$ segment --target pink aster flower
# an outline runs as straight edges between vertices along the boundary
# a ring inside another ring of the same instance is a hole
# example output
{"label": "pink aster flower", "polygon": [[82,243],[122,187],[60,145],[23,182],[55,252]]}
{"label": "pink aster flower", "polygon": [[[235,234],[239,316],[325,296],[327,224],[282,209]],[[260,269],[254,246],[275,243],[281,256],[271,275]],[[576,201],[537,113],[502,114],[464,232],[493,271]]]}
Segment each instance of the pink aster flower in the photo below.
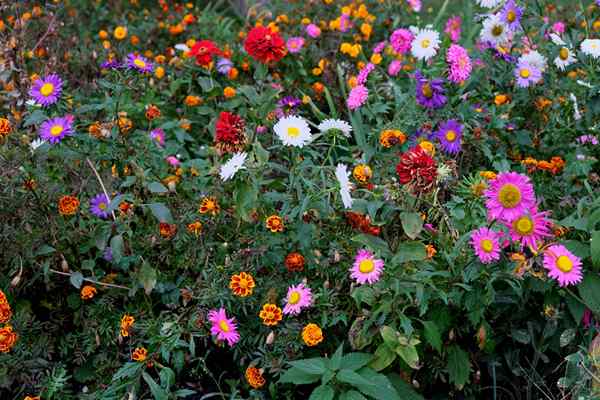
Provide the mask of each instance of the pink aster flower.
{"label": "pink aster flower", "polygon": [[501,172],[495,179],[490,182],[490,187],[484,193],[486,200],[486,205],[488,212],[488,217],[490,220],[497,219],[509,222],[520,216],[530,209],[535,207],[536,201],[534,190],[529,178],[525,175],[514,172]]}
{"label": "pink aster flower", "polygon": [[237,327],[232,317],[228,319],[224,308],[220,308],[219,310],[211,310],[208,314],[208,319],[212,324],[210,331],[213,336],[216,336],[217,340],[222,341],[227,341],[228,345],[231,347],[240,340],[240,336],[237,331]]}
{"label": "pink aster flower", "polygon": [[454,16],[449,18],[446,23],[444,32],[449,36],[452,42],[456,43],[460,40],[461,32],[462,18],[459,16]]}
{"label": "pink aster flower", "polygon": [[554,23],[552,26],[552,31],[560,35],[564,33],[565,31],[566,26],[564,22],[559,21],[559,22]]}
{"label": "pink aster flower", "polygon": [[309,308],[312,304],[312,293],[310,288],[305,286],[303,283],[298,284],[299,285],[289,287],[286,298],[286,303],[283,309],[283,314],[297,315],[301,312],[303,308]]}
{"label": "pink aster flower", "polygon": [[373,52],[374,53],[379,53],[383,52],[387,44],[387,42],[385,41],[381,41],[374,47]]}
{"label": "pink aster flower", "polygon": [[174,167],[178,167],[180,164],[180,163],[179,159],[175,156],[171,155],[166,158],[166,160],[169,164],[170,165]]}
{"label": "pink aster flower", "polygon": [[320,36],[321,32],[321,30],[317,25],[310,23],[312,24],[307,25],[306,29],[306,33],[312,38],[316,38]]}
{"label": "pink aster flower", "polygon": [[514,71],[514,75],[516,79],[516,83],[518,87],[522,88],[526,88],[530,86],[534,85],[542,79],[542,72],[537,68],[529,63],[525,62],[520,62],[517,66]]}
{"label": "pink aster flower", "polygon": [[350,110],[354,110],[361,107],[365,103],[368,98],[368,89],[363,85],[356,85],[350,92],[347,100],[347,104]]}
{"label": "pink aster flower", "polygon": [[421,9],[422,5],[421,0],[407,0],[408,5],[411,7],[414,12],[419,12]]}
{"label": "pink aster flower", "polygon": [[402,64],[401,61],[397,60],[394,60],[389,64],[388,69],[388,74],[391,76],[396,76],[400,72],[402,68]]}
{"label": "pink aster flower", "polygon": [[548,271],[548,276],[558,281],[559,286],[563,287],[566,286],[580,283],[583,278],[580,258],[571,253],[565,246],[556,244],[549,247],[544,253],[543,265]]}
{"label": "pink aster flower", "polygon": [[292,37],[287,40],[286,45],[287,48],[290,53],[298,53],[302,48],[304,46],[305,40],[303,37]]}
{"label": "pink aster flower", "polygon": [[155,143],[161,147],[164,146],[165,142],[165,134],[164,130],[160,128],[156,128],[150,132],[150,137]]}
{"label": "pink aster flower", "polygon": [[368,283],[371,284],[377,282],[380,278],[384,268],[384,261],[380,259],[375,259],[373,253],[367,250],[362,249],[357,252],[353,266],[350,268],[351,276],[357,283],[362,284]]}
{"label": "pink aster flower", "polygon": [[390,41],[392,48],[396,53],[400,54],[404,54],[410,51],[412,42],[414,38],[413,34],[410,30],[401,28],[396,30],[391,34]]}
{"label": "pink aster flower", "polygon": [[452,44],[447,51],[446,57],[449,67],[448,79],[455,83],[463,82],[469,78],[472,70],[472,65],[471,60],[466,49],[456,44]]}
{"label": "pink aster flower", "polygon": [[369,62],[360,70],[357,76],[357,82],[359,85],[363,85],[366,83],[368,76],[375,68],[375,64]]}
{"label": "pink aster flower", "polygon": [[537,251],[539,245],[543,238],[551,236],[551,227],[552,223],[547,218],[549,211],[537,212],[535,207],[526,212],[509,222],[505,221],[505,225],[509,228],[510,235],[513,242],[520,242],[523,247],[527,246]]}
{"label": "pink aster flower", "polygon": [[499,242],[500,234],[492,230],[485,227],[483,227],[471,233],[471,243],[476,254],[482,263],[487,264],[500,259],[500,246]]}

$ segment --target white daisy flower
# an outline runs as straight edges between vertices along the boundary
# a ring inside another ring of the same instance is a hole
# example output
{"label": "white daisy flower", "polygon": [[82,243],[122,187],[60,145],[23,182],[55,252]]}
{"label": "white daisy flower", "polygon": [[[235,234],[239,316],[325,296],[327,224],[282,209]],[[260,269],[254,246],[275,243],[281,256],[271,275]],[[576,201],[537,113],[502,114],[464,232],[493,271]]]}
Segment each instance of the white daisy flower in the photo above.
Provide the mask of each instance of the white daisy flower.
{"label": "white daisy flower", "polygon": [[325,119],[318,125],[318,129],[322,132],[326,132],[330,130],[338,130],[342,132],[345,137],[350,137],[352,130],[352,126],[344,120],[334,119]]}
{"label": "white daisy flower", "polygon": [[483,27],[480,36],[482,41],[489,42],[495,45],[500,45],[506,43],[509,39],[509,29],[507,25],[502,21],[498,15],[491,15],[483,21]]}
{"label": "white daisy flower", "polygon": [[302,147],[312,140],[310,128],[306,120],[297,116],[287,116],[278,121],[273,128],[276,134],[283,143],[287,146],[291,146]]}
{"label": "white daisy flower", "polygon": [[220,171],[220,176],[223,181],[226,181],[230,179],[241,169],[246,169],[243,165],[245,163],[247,156],[247,152],[238,152],[233,155],[231,159],[221,166]]}
{"label": "white daisy flower", "polygon": [[190,49],[187,45],[182,43],[183,44],[176,44],[175,47],[174,45],[175,49],[185,52],[189,52],[190,50]]}
{"label": "white daisy flower", "polygon": [[42,138],[37,138],[30,142],[30,147],[32,154],[42,145],[46,143],[46,141],[41,139]]}
{"label": "white daisy flower", "polygon": [[487,8],[493,8],[499,5],[503,0],[476,0],[477,4],[482,7]]}
{"label": "white daisy flower", "polygon": [[575,120],[579,120],[581,119],[581,115],[579,110],[578,105],[577,99],[574,93],[570,93],[569,98],[570,96],[570,100],[573,102],[574,112],[574,118]]}
{"label": "white daisy flower", "polygon": [[550,36],[551,39],[554,44],[558,46],[565,46],[566,44],[559,35],[555,33],[551,33]]}
{"label": "white daisy flower", "polygon": [[580,47],[582,52],[587,55],[594,57],[592,58],[596,58],[600,57],[600,39],[586,39],[581,43]]}
{"label": "white daisy flower", "polygon": [[519,58],[519,62],[525,62],[539,70],[545,72],[547,65],[547,59],[537,51],[533,50],[523,55]]}
{"label": "white daisy flower", "polygon": [[573,54],[567,46],[560,48],[558,56],[554,59],[554,63],[557,68],[563,71],[570,65],[577,61]]}
{"label": "white daisy flower", "polygon": [[414,57],[421,60],[428,60],[436,55],[437,51],[439,48],[440,40],[438,32],[430,29],[421,29],[416,35],[411,45],[411,52]]}
{"label": "white daisy flower", "polygon": [[350,191],[351,187],[349,179],[349,172],[346,165],[339,163],[336,168],[336,177],[340,185],[340,194],[345,208],[348,209],[352,207],[353,198],[351,198]]}

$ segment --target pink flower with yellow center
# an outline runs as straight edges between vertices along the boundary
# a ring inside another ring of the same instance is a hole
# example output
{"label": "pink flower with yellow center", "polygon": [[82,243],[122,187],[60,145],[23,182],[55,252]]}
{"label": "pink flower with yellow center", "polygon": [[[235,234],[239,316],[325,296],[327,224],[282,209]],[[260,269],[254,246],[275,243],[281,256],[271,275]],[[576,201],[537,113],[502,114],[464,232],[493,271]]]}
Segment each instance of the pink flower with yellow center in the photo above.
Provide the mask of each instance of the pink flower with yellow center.
{"label": "pink flower with yellow center", "polygon": [[534,207],[528,212],[524,213],[509,222],[505,222],[505,224],[509,229],[510,236],[513,242],[520,242],[522,246],[527,246],[534,250],[538,249],[539,245],[543,238],[551,236],[551,227],[552,223],[547,218],[549,212],[538,212]]}
{"label": "pink flower with yellow center", "polygon": [[548,276],[558,281],[559,286],[563,287],[580,283],[583,278],[580,258],[571,253],[565,246],[556,244],[549,247],[545,250],[543,263],[544,268],[548,270]]}
{"label": "pink flower with yellow center", "polygon": [[357,254],[353,266],[350,268],[351,276],[357,283],[362,284],[368,283],[371,284],[377,282],[380,278],[384,268],[384,261],[380,259],[375,259],[373,253],[368,250],[360,249]]}
{"label": "pink flower with yellow center", "polygon": [[499,234],[493,230],[483,227],[471,233],[471,243],[476,254],[482,263],[487,264],[500,259],[500,255]]}
{"label": "pink flower with yellow center", "polygon": [[497,175],[496,179],[492,180],[490,183],[489,189],[484,192],[489,220],[496,219],[504,221],[511,221],[525,213],[528,210],[535,207],[536,202],[534,190],[529,178],[525,175],[514,172],[504,172]]}
{"label": "pink flower with yellow center", "polygon": [[311,289],[307,287],[302,283],[298,284],[297,286],[289,286],[286,298],[286,303],[283,309],[283,314],[297,315],[301,312],[303,308],[307,308],[311,306],[313,301]]}
{"label": "pink flower with yellow center", "polygon": [[231,347],[240,340],[240,336],[237,331],[237,327],[232,317],[228,319],[224,308],[219,308],[221,309],[208,311],[208,319],[212,324],[210,331],[213,336],[216,336],[217,340],[222,341],[226,341],[230,347]]}

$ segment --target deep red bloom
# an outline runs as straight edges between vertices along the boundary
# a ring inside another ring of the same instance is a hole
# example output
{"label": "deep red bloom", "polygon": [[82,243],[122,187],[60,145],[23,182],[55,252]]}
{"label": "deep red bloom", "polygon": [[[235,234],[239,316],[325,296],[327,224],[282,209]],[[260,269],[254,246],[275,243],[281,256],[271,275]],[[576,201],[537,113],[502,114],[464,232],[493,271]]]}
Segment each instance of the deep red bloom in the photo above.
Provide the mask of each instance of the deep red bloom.
{"label": "deep red bloom", "polygon": [[401,184],[410,185],[415,193],[419,193],[428,191],[432,188],[437,176],[437,168],[435,160],[418,145],[408,151],[402,154],[400,161],[396,166],[396,170]]}
{"label": "deep red bloom", "polygon": [[220,114],[215,126],[215,142],[219,151],[223,153],[229,153],[239,151],[242,149],[246,142],[246,138],[244,134],[245,122],[239,115],[224,111],[220,113]]}
{"label": "deep red bloom", "polygon": [[276,62],[283,58],[287,53],[284,40],[277,32],[273,32],[270,28],[259,26],[261,27],[256,27],[249,31],[244,44],[244,48],[249,55],[260,62],[266,64],[272,62]]}
{"label": "deep red bloom", "polygon": [[215,45],[215,43],[209,40],[201,40],[196,42],[188,54],[196,58],[196,64],[203,66],[208,66],[212,61],[214,55],[221,55],[222,53],[220,49]]}

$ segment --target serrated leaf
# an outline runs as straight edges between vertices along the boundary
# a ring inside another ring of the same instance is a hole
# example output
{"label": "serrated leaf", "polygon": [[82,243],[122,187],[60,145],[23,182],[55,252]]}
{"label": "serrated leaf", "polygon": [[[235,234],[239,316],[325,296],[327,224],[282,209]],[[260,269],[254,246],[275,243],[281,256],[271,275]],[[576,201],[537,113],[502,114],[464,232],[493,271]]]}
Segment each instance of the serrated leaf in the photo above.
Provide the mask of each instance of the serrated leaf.
{"label": "serrated leaf", "polygon": [[421,231],[423,226],[423,220],[420,214],[415,212],[403,212],[400,217],[402,226],[406,235],[412,239],[416,239]]}
{"label": "serrated leaf", "polygon": [[379,253],[383,256],[386,257],[391,254],[388,243],[382,239],[376,236],[365,234],[360,234],[353,237],[352,240],[365,246],[370,249]]}
{"label": "serrated leaf", "polygon": [[71,284],[78,289],[81,288],[83,281],[84,278],[81,272],[73,272],[70,277],[69,279]]}
{"label": "serrated leaf", "polygon": [[364,378],[356,372],[348,369],[342,369],[336,374],[336,379],[341,382],[347,383],[356,387],[363,386],[369,386],[374,384],[372,382]]}
{"label": "serrated leaf", "polygon": [[142,368],[144,364],[137,362],[126,362],[113,376],[114,381],[124,378],[128,378],[132,377],[138,373]]}
{"label": "serrated leaf", "polygon": [[455,385],[459,389],[463,387],[468,382],[471,369],[471,366],[468,353],[466,352],[456,345],[451,345],[448,350],[447,368],[449,376],[449,381]]}
{"label": "serrated leaf", "polygon": [[366,353],[355,352],[347,354],[342,357],[341,365],[346,369],[353,370],[357,370],[361,368],[369,363],[373,357],[373,355]]}
{"label": "serrated leaf", "polygon": [[314,389],[309,398],[309,400],[331,400],[334,398],[335,392],[333,388],[331,386],[327,385],[322,385]]}
{"label": "serrated leaf", "polygon": [[343,349],[343,342],[337,349],[335,353],[334,353],[329,361],[329,369],[336,370],[340,369],[341,363],[342,363]]}
{"label": "serrated leaf", "polygon": [[391,261],[392,264],[400,264],[405,262],[414,261],[420,261],[426,259],[427,254],[426,249],[424,244],[420,242],[405,242],[399,244],[395,254]]}
{"label": "serrated leaf", "polygon": [[441,352],[442,342],[441,335],[434,321],[423,321],[424,331],[424,336],[427,341],[433,348],[439,352]]}
{"label": "serrated leaf", "polygon": [[172,215],[170,211],[164,204],[160,203],[152,203],[148,205],[153,215],[160,221],[158,222],[172,223],[173,219]]}
{"label": "serrated leaf", "polygon": [[296,385],[305,384],[316,382],[321,378],[321,374],[310,374],[303,371],[297,368],[291,368],[285,371],[279,380],[280,383],[292,383]]}
{"label": "serrated leaf", "polygon": [[326,369],[325,364],[325,358],[313,358],[307,359],[288,362],[294,368],[296,368],[308,374],[313,374],[320,375],[324,373]]}

